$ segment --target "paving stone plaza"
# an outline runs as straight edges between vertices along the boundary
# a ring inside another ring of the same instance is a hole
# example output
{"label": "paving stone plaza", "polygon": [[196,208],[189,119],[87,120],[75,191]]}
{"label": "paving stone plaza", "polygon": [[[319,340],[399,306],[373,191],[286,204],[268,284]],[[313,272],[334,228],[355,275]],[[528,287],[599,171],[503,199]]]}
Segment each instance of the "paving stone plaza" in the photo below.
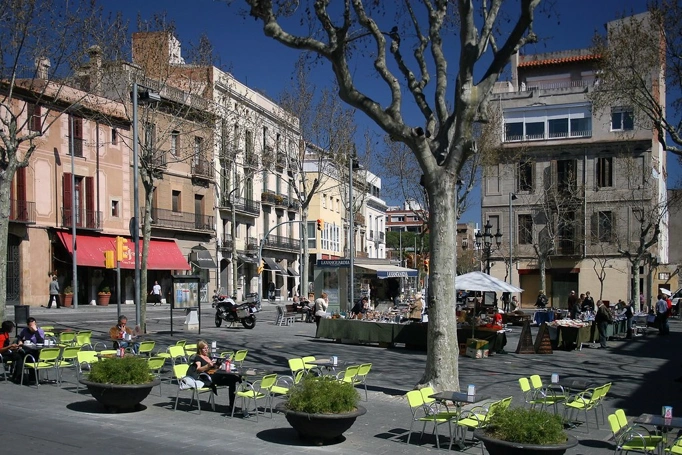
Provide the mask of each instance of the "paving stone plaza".
{"label": "paving stone plaza", "polygon": [[[342,345],[329,340],[314,339],[316,325],[297,322],[292,326],[275,326],[276,311],[265,303],[255,329],[215,327],[211,310],[203,313],[200,339],[217,342],[219,350],[249,349],[245,365],[264,368],[283,374],[288,374],[287,359],[304,355],[331,356],[350,362],[372,362],[372,369],[368,379],[370,400],[360,402],[369,412],[357,420],[342,442],[318,447],[299,440],[282,415],[243,419],[237,412],[234,418],[229,417],[226,389],[219,390],[214,412],[205,403],[201,414],[189,409],[189,395],[183,394],[177,411],[173,411],[177,385],[164,383],[160,397],[156,388],[145,401],[143,411],[117,414],[106,413],[86,392],[76,393],[75,376],[71,371],[65,372],[63,386],[44,384],[37,387],[20,386],[9,382],[0,383],[0,420],[2,424],[4,452],[9,453],[117,453],[257,454],[320,453],[358,454],[406,453],[415,454],[436,451],[435,438],[428,433],[421,441],[417,432],[406,445],[411,414],[404,396],[419,380],[424,368],[425,352],[365,345]],[[643,413],[659,414],[663,405],[673,406],[673,414],[682,413],[682,384],[674,381],[682,372],[679,350],[682,326],[677,320],[671,320],[671,334],[660,338],[653,329],[646,337],[609,342],[609,349],[595,349],[588,345],[579,351],[555,351],[550,355],[514,355],[520,331],[516,326],[508,335],[507,354],[497,354],[485,359],[460,358],[460,381],[462,385],[475,384],[477,390],[496,399],[514,396],[512,406],[521,406],[524,400],[518,384],[518,377],[540,374],[547,382],[553,372],[564,378],[586,379],[599,383],[614,382],[605,403],[606,414],[621,407],[631,419]],[[107,339],[106,333],[116,320],[116,307],[71,309],[30,309],[39,324],[93,330],[93,341]],[[615,449],[607,423],[596,430],[592,412],[589,433],[583,425],[568,431],[580,440],[567,454],[608,454]],[[182,338],[194,340],[197,336],[182,333],[182,312],[175,312],[176,335],[170,336],[170,314],[167,306],[148,309],[148,331],[159,347],[165,347]],[[466,448],[465,453],[481,453],[480,444]],[[129,307],[124,312],[134,323],[134,309]]]}

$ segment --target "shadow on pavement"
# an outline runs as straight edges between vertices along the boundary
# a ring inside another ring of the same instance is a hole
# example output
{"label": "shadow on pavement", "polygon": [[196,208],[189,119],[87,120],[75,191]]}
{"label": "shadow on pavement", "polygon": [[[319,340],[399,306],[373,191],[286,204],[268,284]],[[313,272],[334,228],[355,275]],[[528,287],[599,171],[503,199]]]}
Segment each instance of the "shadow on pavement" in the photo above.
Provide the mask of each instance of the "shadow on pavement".
{"label": "shadow on pavement", "polygon": [[[294,429],[290,428],[276,428],[262,431],[256,434],[256,437],[264,441],[281,445],[298,446],[312,446],[317,445],[312,442],[299,437]],[[325,442],[324,446],[332,446],[342,443],[347,439],[343,436],[342,436],[335,440]]]}
{"label": "shadow on pavement", "polygon": [[67,409],[78,412],[93,414],[107,414],[111,415],[120,414],[127,414],[141,412],[147,409],[146,405],[140,404],[138,408],[120,411],[113,413],[109,412],[106,408],[94,399],[77,402],[66,405]]}

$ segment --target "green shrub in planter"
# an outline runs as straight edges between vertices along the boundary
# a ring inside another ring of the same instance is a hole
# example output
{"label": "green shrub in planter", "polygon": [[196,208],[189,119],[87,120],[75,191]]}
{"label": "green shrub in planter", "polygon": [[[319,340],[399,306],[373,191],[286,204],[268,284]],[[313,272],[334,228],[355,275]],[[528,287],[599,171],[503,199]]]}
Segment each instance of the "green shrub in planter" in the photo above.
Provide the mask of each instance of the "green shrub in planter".
{"label": "green shrub in planter", "polygon": [[488,426],[484,432],[488,435],[499,440],[524,444],[547,445],[565,443],[567,439],[562,420],[560,416],[544,411],[521,408],[510,408],[494,414],[491,418]]}
{"label": "green shrub in planter", "polygon": [[310,413],[311,414],[336,414],[349,412],[355,410],[358,404],[359,395],[353,385],[349,383],[339,381],[332,377],[316,377],[312,375],[308,375],[297,385],[291,388],[287,404],[287,408],[293,411]]}
{"label": "green shrub in planter", "polygon": [[131,385],[147,384],[155,379],[150,373],[146,359],[137,357],[124,357],[122,358],[108,358],[92,364],[88,379],[92,382],[104,384]]}

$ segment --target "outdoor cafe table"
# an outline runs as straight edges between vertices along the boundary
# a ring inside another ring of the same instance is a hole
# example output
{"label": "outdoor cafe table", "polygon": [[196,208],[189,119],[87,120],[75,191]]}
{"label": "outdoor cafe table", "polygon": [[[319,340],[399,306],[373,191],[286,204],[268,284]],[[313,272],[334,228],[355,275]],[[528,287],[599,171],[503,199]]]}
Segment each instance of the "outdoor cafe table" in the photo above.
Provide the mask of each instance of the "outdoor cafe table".
{"label": "outdoor cafe table", "polygon": [[337,363],[333,363],[331,358],[324,358],[320,359],[317,359],[313,361],[305,361],[306,364],[314,365],[325,369],[331,372],[336,373],[336,367],[343,367],[349,364],[348,362],[341,361],[337,359]]}
{"label": "outdoor cafe table", "polygon": [[660,415],[654,415],[645,413],[634,419],[634,424],[651,425],[660,428],[664,436],[664,441],[667,445],[667,436],[671,428],[672,429],[682,429],[682,417],[673,417],[667,419]]}
{"label": "outdoor cafe table", "polygon": [[[461,410],[461,406],[469,404],[473,404],[491,399],[490,396],[478,394],[476,395],[469,395],[464,392],[444,391],[428,396],[439,402],[450,401],[454,403],[456,410],[454,421],[455,421],[455,438],[457,435],[457,424]],[[462,450],[464,441],[455,441],[455,444]],[[453,438],[451,435],[450,449],[453,443]]]}
{"label": "outdoor cafe table", "polygon": [[[413,323],[403,324],[345,319],[335,319],[327,318],[320,320],[320,324],[317,329],[317,337],[339,340],[343,342],[356,343],[360,342],[385,344],[390,346],[396,343],[405,343],[406,347],[418,349],[426,349],[427,339],[428,323]],[[490,352],[501,352],[506,344],[506,336],[504,332],[500,333],[496,330],[488,330],[477,328],[474,332],[474,338],[488,340]],[[462,344],[472,335],[470,327],[457,330],[458,338]]]}

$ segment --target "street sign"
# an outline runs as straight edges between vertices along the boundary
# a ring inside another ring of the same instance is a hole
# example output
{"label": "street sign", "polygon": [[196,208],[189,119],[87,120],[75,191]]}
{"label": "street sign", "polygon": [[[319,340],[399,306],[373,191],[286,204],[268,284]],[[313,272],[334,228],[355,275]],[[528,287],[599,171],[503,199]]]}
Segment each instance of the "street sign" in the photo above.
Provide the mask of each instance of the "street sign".
{"label": "street sign", "polygon": [[350,259],[344,259],[326,260],[318,259],[316,263],[316,267],[323,268],[350,268]]}

